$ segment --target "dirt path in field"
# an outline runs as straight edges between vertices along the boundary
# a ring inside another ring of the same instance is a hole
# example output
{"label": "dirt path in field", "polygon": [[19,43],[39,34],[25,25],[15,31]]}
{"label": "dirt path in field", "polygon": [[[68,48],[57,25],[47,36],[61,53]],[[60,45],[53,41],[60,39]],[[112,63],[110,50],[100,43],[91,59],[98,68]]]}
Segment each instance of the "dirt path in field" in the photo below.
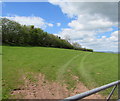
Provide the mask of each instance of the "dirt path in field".
{"label": "dirt path in field", "polygon": [[[25,84],[19,88],[18,89],[14,89],[11,93],[12,97],[12,99],[63,99],[67,97],[75,95],[89,90],[89,89],[86,88],[83,84],[84,83],[78,82],[75,89],[73,90],[69,90],[67,89],[67,85],[63,84],[65,85],[61,85],[60,83],[56,82],[52,82],[45,80],[44,75],[40,74],[36,76],[37,79],[38,77],[37,82],[32,82],[28,79],[25,76],[24,78]],[[86,99],[99,99],[104,98],[100,96],[102,95],[96,94],[85,98]],[[78,80],[78,77],[74,76],[72,77],[76,80]],[[59,89],[56,88],[61,88]]]}
{"label": "dirt path in field", "polygon": [[[25,82],[25,84],[21,87],[17,89],[14,89],[11,93],[12,96],[13,94],[13,98],[22,99],[63,99],[67,97],[75,95],[89,90],[87,87],[85,87],[83,83],[78,80],[80,79],[76,76],[72,76],[71,80],[72,79],[75,79],[73,80],[77,81],[76,86],[75,88],[70,90],[70,88],[68,91],[67,86],[66,84],[63,84],[59,82],[51,81],[45,80],[45,76],[41,74],[39,74],[35,76],[35,77],[37,81],[38,82],[31,82],[31,80],[30,80],[24,76],[23,78]],[[78,54],[77,56],[76,56],[71,59],[63,66],[62,67],[58,72],[58,76],[57,79],[59,81],[65,80],[64,79],[63,75],[66,70],[71,62],[79,56]],[[87,99],[103,99],[103,97],[102,96],[98,94],[94,94],[94,95],[84,98]],[[87,56],[86,57],[85,55],[81,61],[82,64],[80,65],[82,66],[84,61]]]}

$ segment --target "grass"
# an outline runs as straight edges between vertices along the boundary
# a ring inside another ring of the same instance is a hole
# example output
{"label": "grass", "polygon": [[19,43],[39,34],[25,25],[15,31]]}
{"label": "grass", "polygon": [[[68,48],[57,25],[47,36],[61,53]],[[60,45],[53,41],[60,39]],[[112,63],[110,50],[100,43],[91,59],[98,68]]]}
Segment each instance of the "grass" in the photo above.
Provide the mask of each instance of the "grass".
{"label": "grass", "polygon": [[[42,73],[45,75],[46,79],[60,82],[64,80],[68,85],[68,89],[74,88],[75,86],[75,80],[71,79],[73,74],[74,75],[78,76],[80,81],[84,83],[87,87],[92,88],[100,86],[114,81],[118,79],[118,55],[109,53],[86,52],[74,50],[64,49],[53,48],[39,47],[18,47],[4,46],[2,47],[3,53],[2,51],[3,77],[3,99],[10,98],[10,92],[14,89],[18,88],[19,86],[23,84],[22,76],[26,73],[28,77],[34,81],[34,78],[28,73]],[[102,93],[105,95],[107,95],[109,90]]]}
{"label": "grass", "polygon": [[2,47],[0,45],[0,100],[2,100]]}

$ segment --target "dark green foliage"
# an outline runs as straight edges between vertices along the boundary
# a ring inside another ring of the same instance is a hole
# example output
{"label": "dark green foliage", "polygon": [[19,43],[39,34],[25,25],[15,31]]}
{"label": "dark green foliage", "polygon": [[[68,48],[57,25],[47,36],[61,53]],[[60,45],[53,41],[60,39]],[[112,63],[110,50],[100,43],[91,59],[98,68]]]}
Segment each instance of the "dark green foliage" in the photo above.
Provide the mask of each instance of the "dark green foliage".
{"label": "dark green foliage", "polygon": [[3,44],[5,44],[15,46],[36,46],[51,47],[60,48],[73,49],[77,50],[90,51],[94,51],[90,49],[85,49],[76,47],[68,42],[67,40],[62,39],[59,37],[48,33],[43,31],[43,30],[39,28],[35,28],[34,25],[29,26],[21,25],[18,23],[5,18],[0,19],[2,20],[2,40]]}
{"label": "dark green foliage", "polygon": [[79,50],[92,52],[94,51],[92,49],[80,48],[76,48],[74,47],[75,50]]}

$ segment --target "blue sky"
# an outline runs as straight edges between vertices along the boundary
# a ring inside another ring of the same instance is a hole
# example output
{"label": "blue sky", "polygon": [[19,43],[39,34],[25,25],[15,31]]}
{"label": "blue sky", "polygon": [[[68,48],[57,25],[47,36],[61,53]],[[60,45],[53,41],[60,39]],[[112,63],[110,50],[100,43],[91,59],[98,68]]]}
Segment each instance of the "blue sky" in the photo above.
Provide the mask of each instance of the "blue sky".
{"label": "blue sky", "polygon": [[43,29],[43,30],[48,32],[63,37],[61,38],[70,37],[72,43],[73,42],[77,42],[83,46],[84,47],[91,48],[95,50],[96,51],[118,51],[117,43],[115,43],[118,39],[117,32],[118,34],[117,19],[117,4],[113,3],[86,3],[80,3],[68,2],[69,3],[62,2],[64,3],[56,2],[52,2],[52,0],[49,1],[51,2],[4,2],[2,7],[3,13],[2,11],[2,16],[18,22],[22,24],[24,24],[28,25],[32,24]]}
{"label": "blue sky", "polygon": [[13,2],[15,3],[11,2],[5,2],[3,5],[3,16],[11,16],[15,15],[20,16],[35,16],[40,17],[44,19],[48,22],[53,24],[60,23],[61,23],[61,26],[59,27],[55,26],[51,28],[52,27],[48,27],[45,29],[44,30],[50,33],[58,33],[61,29],[62,28],[66,28],[68,23],[72,20],[72,18],[68,18],[65,14],[62,13],[61,9],[57,6],[55,6],[47,2]]}
{"label": "blue sky", "polygon": [[102,37],[103,36],[110,37],[110,35],[114,32],[118,30],[118,27],[113,26],[110,28],[113,28],[113,30],[102,33],[98,35],[97,36],[98,39]]}

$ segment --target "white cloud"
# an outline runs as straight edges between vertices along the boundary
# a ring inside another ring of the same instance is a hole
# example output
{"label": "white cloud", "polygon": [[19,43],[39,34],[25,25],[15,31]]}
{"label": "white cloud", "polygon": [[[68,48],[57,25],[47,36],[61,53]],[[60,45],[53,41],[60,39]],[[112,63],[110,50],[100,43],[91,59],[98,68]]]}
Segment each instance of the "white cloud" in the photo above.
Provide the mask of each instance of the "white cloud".
{"label": "white cloud", "polygon": [[118,31],[116,31],[112,33],[110,38],[109,39],[115,42],[118,42],[118,35],[120,32],[118,34]]}
{"label": "white cloud", "polygon": [[61,2],[59,1],[61,0],[56,0],[54,1],[58,1],[60,2],[53,2],[53,0],[49,0],[50,2],[51,3],[55,5],[58,5],[61,9],[63,13],[68,15],[70,17],[79,16],[85,14],[87,14],[91,16],[100,15],[98,16],[106,17],[113,21],[117,21],[118,15],[118,2],[75,2],[72,0],[74,2],[68,2],[70,1],[66,2]]}
{"label": "white cloud", "polygon": [[58,27],[61,26],[61,23],[56,23]]}
{"label": "white cloud", "polygon": [[73,22],[67,23],[69,24],[67,25],[71,27],[79,30],[80,29],[84,29],[85,28],[84,24],[83,24],[76,20],[71,21]]}
{"label": "white cloud", "polygon": [[109,20],[106,18],[101,17],[96,15],[97,16],[92,16],[85,14],[81,16],[78,16],[78,18],[74,20],[73,20],[69,23],[68,24],[69,27],[79,30],[98,30],[103,29],[101,30],[105,29],[103,30],[107,29],[106,30],[111,28],[113,26],[117,26],[117,22],[113,22]]}
{"label": "white cloud", "polygon": [[112,33],[110,37],[103,36],[99,39],[97,39],[94,37],[95,38],[91,37],[93,38],[87,37],[89,38],[85,38],[82,40],[75,40],[78,42],[82,45],[88,48],[91,48],[95,50],[95,51],[99,51],[97,50],[102,51],[114,51],[114,52],[118,51],[118,31],[116,31]]}
{"label": "white cloud", "polygon": [[53,27],[53,24],[50,23],[46,24],[50,27]]}
{"label": "white cloud", "polygon": [[88,37],[94,37],[95,33],[96,34],[94,31],[88,32],[90,31],[81,31],[74,29],[68,28],[64,28],[66,29],[62,29],[62,32],[60,32],[61,37],[64,38],[66,37],[64,36],[68,36],[72,39],[70,40],[79,40],[77,39],[82,40]]}
{"label": "white cloud", "polygon": [[69,36],[72,41],[80,43],[81,45],[87,48],[91,48],[95,50],[96,51],[118,51],[118,31],[113,32],[110,37],[104,36],[103,35],[100,39],[96,38],[97,33],[94,31],[88,31],[90,30],[86,31],[84,30],[82,31],[78,30],[69,28],[66,28],[61,30],[63,31],[58,34],[63,38],[66,38],[64,37]]}
{"label": "white cloud", "polygon": [[11,16],[5,17],[11,20],[13,20],[23,25],[33,25],[38,28],[43,28],[43,29],[47,27],[47,26],[52,27],[53,27],[53,24],[49,23],[46,22],[43,18],[35,16],[20,16],[14,15],[16,16]]}
{"label": "white cloud", "polygon": [[50,0],[51,3],[55,5],[57,5],[61,8],[62,12],[68,16],[70,18],[71,18],[75,19],[68,23],[68,28],[63,28],[61,32],[58,34],[63,38],[65,38],[65,36],[69,36],[70,37],[72,41],[76,41],[80,43],[81,45],[86,47],[88,48],[92,48],[95,50],[100,50],[117,51],[117,46],[118,36],[115,36],[117,32],[112,33],[110,37],[104,36],[102,36],[99,40],[96,36],[101,33],[101,34],[108,31],[112,31],[113,30],[112,26],[116,26],[117,28],[118,20],[118,3],[112,2],[104,2],[106,3],[100,2],[90,2],[92,3],[86,2],[52,2],[52,0]]}

